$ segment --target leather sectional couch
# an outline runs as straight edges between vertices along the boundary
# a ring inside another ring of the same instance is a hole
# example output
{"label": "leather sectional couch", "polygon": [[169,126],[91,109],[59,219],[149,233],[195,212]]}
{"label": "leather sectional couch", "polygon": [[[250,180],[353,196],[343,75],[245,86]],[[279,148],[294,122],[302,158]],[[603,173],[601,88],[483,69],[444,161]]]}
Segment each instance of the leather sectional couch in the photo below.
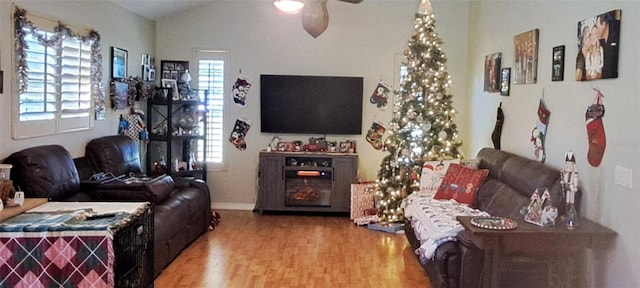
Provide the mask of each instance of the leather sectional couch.
{"label": "leather sectional couch", "polygon": [[[536,188],[547,187],[551,195],[552,205],[558,208],[558,215],[564,215],[565,205],[565,199],[560,186],[560,171],[544,164],[507,152],[490,148],[483,148],[477,153],[478,169],[488,169],[489,173],[485,181],[477,193],[475,207],[494,216],[507,217],[513,219],[522,219],[520,209],[528,205]],[[432,259],[426,262],[423,266],[433,286],[443,288],[470,287],[481,287],[484,255],[462,231],[456,237],[456,241],[446,242],[438,247]],[[528,269],[500,274],[509,279],[503,279],[503,283],[512,283],[516,286],[504,286],[508,287],[522,287],[521,280],[526,278],[527,274],[538,268],[534,263],[514,263],[513,268],[517,265],[528,265]],[[420,244],[411,226],[410,220],[406,218],[404,227],[406,236],[414,250],[418,248]],[[580,194],[578,190],[575,201],[577,206],[580,202]]]}
{"label": "leather sectional couch", "polygon": [[124,185],[110,185],[106,190],[104,186],[88,184],[91,176],[98,172],[110,172],[117,176],[133,174],[141,176],[142,172],[139,155],[138,143],[127,136],[107,136],[92,140],[86,146],[85,156],[73,159],[65,148],[59,145],[47,145],[29,148],[11,154],[4,162],[12,164],[11,177],[15,186],[19,186],[24,191],[27,198],[47,198],[51,201],[78,201],[151,202],[154,215],[154,278],[191,243],[208,230],[211,221],[210,192],[205,182],[197,179],[173,179],[169,177],[156,178],[152,183],[143,185],[133,190]]}

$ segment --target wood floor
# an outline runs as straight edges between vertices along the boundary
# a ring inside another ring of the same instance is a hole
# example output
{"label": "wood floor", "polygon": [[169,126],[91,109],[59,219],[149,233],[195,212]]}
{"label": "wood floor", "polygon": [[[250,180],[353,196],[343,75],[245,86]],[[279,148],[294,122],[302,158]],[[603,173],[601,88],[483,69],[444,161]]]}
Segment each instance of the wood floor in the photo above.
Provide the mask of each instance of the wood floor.
{"label": "wood floor", "polygon": [[250,211],[220,210],[221,222],[214,231],[208,232],[192,244],[159,275],[154,284],[156,288],[197,287],[335,287],[432,287],[428,279],[403,234],[393,234],[371,230],[354,225],[348,217],[293,215],[259,215]]}

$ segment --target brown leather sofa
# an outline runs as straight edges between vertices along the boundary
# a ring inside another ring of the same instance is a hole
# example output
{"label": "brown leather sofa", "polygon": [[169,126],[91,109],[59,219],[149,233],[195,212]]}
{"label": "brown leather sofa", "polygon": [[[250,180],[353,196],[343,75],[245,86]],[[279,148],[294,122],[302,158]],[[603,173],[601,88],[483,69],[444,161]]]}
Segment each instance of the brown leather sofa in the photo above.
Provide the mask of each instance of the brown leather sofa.
{"label": "brown leather sofa", "polygon": [[51,201],[140,201],[151,202],[154,215],[154,278],[192,242],[208,230],[211,221],[210,192],[205,182],[197,179],[173,179],[169,177],[158,178],[156,182],[145,187],[136,186],[133,190],[124,185],[106,187],[87,182],[91,176],[98,172],[110,172],[117,176],[132,173],[136,175],[142,175],[137,142],[126,136],[107,136],[92,140],[86,146],[85,156],[73,159],[65,148],[59,145],[48,145],[29,148],[11,154],[4,162],[12,164],[11,177],[15,186],[19,186],[24,191],[27,198],[47,198]]}
{"label": "brown leather sofa", "polygon": [[[544,164],[507,152],[490,148],[482,148],[475,157],[479,162],[478,169],[489,169],[489,175],[479,190],[477,195],[475,207],[494,216],[506,217],[514,219],[524,217],[520,213],[520,209],[528,205],[531,197],[536,188],[545,187],[549,189],[551,195],[552,205],[558,208],[558,214],[563,216],[565,208],[565,199],[560,186],[560,171]],[[465,287],[482,287],[483,252],[474,245],[462,231],[457,236],[457,241],[447,242],[438,247],[432,259],[423,265],[433,287],[448,288]],[[513,269],[507,273],[503,273],[501,281],[504,287],[529,287],[524,279],[530,279],[529,275],[537,269],[547,269],[523,259],[519,259],[521,263],[511,263],[513,267],[527,267],[519,271]],[[420,245],[411,226],[410,220],[406,219],[404,227],[406,236],[413,249],[417,249]],[[578,190],[575,201],[577,206],[580,202],[580,194]],[[509,267],[508,263],[502,267]]]}

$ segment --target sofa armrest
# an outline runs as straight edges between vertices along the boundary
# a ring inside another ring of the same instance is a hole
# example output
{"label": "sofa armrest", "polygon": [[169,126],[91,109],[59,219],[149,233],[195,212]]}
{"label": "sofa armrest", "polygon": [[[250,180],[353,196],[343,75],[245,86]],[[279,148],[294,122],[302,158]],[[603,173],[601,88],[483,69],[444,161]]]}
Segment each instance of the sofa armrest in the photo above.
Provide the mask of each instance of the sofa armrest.
{"label": "sofa armrest", "polygon": [[484,251],[478,248],[473,242],[467,231],[463,230],[456,236],[460,251],[459,279],[460,287],[475,287],[478,283],[479,279],[482,279],[482,274],[484,258]]}
{"label": "sofa armrest", "polygon": [[460,250],[456,242],[450,241],[451,242],[446,242],[439,246],[436,251],[434,256],[433,261],[436,264],[441,282],[438,287],[463,287],[459,285],[460,265]]}

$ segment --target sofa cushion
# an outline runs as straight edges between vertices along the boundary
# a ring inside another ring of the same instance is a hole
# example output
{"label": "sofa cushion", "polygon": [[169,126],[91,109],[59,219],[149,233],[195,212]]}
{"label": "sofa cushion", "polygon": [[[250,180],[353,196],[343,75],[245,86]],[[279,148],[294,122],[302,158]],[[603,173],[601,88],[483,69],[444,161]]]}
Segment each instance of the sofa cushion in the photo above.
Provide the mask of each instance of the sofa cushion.
{"label": "sofa cushion", "polygon": [[449,167],[451,163],[459,164],[461,159],[454,159],[452,160],[426,161],[423,165],[420,180],[420,188],[419,193],[423,193],[432,195],[436,193],[440,185],[445,174]]}
{"label": "sofa cushion", "polygon": [[141,173],[140,159],[138,146],[139,144],[128,136],[116,135],[118,136],[107,136],[94,139],[87,144],[85,150],[85,156],[86,160],[95,172],[110,172],[117,176],[132,173],[136,174]]}
{"label": "sofa cushion", "polygon": [[57,145],[45,145],[25,149],[11,154],[4,162],[13,165],[11,172],[11,177],[16,187],[20,187],[25,193],[25,197],[30,198],[47,198],[51,201],[61,201],[73,196],[80,191],[80,179],[73,159],[70,154],[63,146]]}
{"label": "sofa cushion", "polygon": [[476,194],[478,190],[484,182],[489,172],[487,169],[473,169],[457,164],[451,164],[445,175],[439,188],[434,198],[437,199],[453,199],[460,203],[474,205]]}

